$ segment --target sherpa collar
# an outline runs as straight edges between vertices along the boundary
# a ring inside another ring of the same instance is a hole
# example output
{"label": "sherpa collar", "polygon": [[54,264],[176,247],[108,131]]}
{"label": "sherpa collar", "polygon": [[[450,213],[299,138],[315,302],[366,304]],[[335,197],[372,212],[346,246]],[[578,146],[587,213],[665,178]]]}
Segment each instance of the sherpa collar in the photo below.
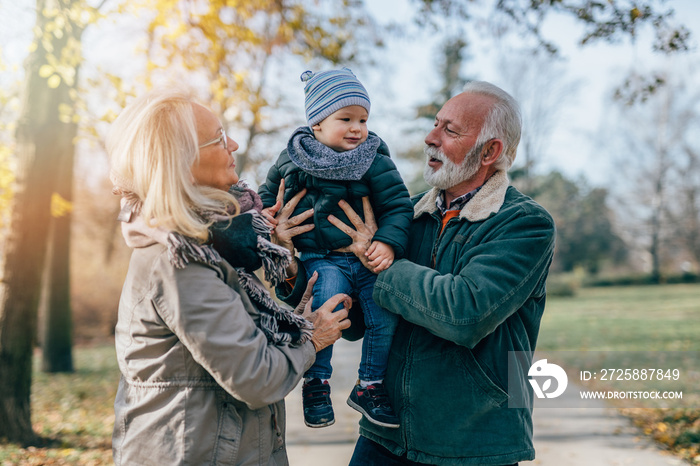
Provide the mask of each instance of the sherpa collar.
{"label": "sherpa collar", "polygon": [[[504,202],[506,191],[509,185],[509,180],[506,171],[499,170],[490,177],[474,197],[464,206],[458,217],[473,222],[484,220],[494,213],[498,212]],[[414,219],[425,213],[431,213],[437,211],[436,200],[442,191],[436,188],[432,188],[418,201],[414,207]]]}

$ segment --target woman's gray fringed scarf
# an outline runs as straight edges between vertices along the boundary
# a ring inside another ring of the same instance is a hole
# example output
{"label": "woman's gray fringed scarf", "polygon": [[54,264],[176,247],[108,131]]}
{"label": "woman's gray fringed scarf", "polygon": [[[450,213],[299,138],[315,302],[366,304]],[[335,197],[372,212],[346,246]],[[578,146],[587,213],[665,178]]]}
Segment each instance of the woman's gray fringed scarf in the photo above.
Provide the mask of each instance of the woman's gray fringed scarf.
{"label": "woman's gray fringed scarf", "polygon": [[[253,273],[256,268],[263,267],[265,277],[274,287],[286,278],[285,268],[290,264],[291,256],[288,250],[268,241],[270,230],[258,210],[262,205],[255,192],[240,184],[229,191],[240,201],[242,213],[230,219],[225,219],[206,213],[201,216],[217,221],[211,228],[212,244],[201,244],[196,240],[177,233],[147,226],[138,214],[139,205],[125,200],[130,196],[125,196],[122,202],[123,208],[120,217],[125,238],[132,248],[138,242],[143,243],[142,235],[168,247],[168,259],[175,268],[183,268],[191,261],[218,266],[225,258],[237,272],[240,285],[260,312],[261,317],[259,326],[270,343],[298,346],[310,339],[313,326],[309,321],[276,303],[262,284]],[[251,207],[247,212],[243,212],[244,207]],[[214,247],[219,243],[220,250]]]}
{"label": "woman's gray fringed scarf", "polygon": [[292,162],[304,171],[319,178],[331,180],[360,180],[370,167],[376,155],[377,150],[381,143],[381,139],[373,133],[369,133],[367,140],[354,149],[342,152],[338,152],[323,144],[315,138],[312,130],[308,127],[299,127],[294,131],[287,145],[287,151]]}

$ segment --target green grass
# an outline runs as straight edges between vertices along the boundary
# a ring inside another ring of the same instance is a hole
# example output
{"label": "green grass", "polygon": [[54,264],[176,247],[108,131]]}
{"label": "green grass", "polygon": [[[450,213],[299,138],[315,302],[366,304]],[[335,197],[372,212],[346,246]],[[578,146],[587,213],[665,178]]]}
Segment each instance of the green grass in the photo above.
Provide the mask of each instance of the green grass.
{"label": "green grass", "polygon": [[590,288],[579,289],[574,298],[558,297],[548,298],[538,341],[538,350],[639,351],[700,351],[700,284],[682,284],[678,285]]}
{"label": "green grass", "polygon": [[540,332],[538,350],[545,353],[557,351],[556,356],[577,377],[580,369],[619,368],[632,368],[680,369],[679,380],[625,381],[621,384],[596,384],[602,388],[623,388],[627,390],[680,390],[684,392],[684,399],[670,404],[647,402],[641,406],[699,407],[700,403],[697,388],[700,384],[700,357],[700,284],[676,285],[581,289],[575,299],[555,297],[548,300]]}

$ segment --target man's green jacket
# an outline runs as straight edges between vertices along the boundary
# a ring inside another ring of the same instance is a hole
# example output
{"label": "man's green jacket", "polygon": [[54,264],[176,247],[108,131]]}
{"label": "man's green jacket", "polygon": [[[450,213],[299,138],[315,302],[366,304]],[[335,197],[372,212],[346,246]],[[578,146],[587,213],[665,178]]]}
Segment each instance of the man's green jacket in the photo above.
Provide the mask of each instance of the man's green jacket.
{"label": "man's green jacket", "polygon": [[[554,249],[555,225],[546,210],[509,184],[506,172],[498,171],[490,178],[455,218],[450,219],[442,232],[440,215],[435,203],[438,193],[435,189],[414,198],[414,217],[410,230],[406,256],[378,275],[373,296],[377,304],[402,317],[392,343],[385,382],[393,406],[400,418],[400,429],[382,428],[361,419],[360,433],[398,455],[406,454],[409,460],[437,465],[501,465],[534,459],[532,436],[532,397],[527,375],[545,305],[545,284]],[[526,352],[527,356],[517,369],[519,376],[514,382],[527,392],[528,408],[509,408],[508,355],[510,351]]]}

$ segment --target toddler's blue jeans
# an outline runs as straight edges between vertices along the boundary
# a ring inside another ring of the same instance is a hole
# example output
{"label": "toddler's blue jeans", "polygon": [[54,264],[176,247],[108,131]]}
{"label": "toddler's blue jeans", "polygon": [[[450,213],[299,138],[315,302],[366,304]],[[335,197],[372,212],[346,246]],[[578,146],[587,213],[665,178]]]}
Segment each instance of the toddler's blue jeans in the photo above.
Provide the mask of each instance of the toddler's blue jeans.
{"label": "toddler's blue jeans", "polygon": [[[361,380],[380,380],[385,377],[390,345],[398,322],[398,316],[380,307],[373,301],[372,296],[376,275],[365,268],[357,257],[351,253],[330,252],[322,258],[308,258],[303,261],[309,277],[316,271],[319,276],[314,288],[312,310],[316,310],[331,297],[339,293],[344,293],[357,298],[363,311],[366,330],[362,344],[362,355],[358,375]],[[331,359],[332,355],[332,345],[318,352],[313,366],[305,373],[305,377],[327,379],[331,377],[332,371]]]}

